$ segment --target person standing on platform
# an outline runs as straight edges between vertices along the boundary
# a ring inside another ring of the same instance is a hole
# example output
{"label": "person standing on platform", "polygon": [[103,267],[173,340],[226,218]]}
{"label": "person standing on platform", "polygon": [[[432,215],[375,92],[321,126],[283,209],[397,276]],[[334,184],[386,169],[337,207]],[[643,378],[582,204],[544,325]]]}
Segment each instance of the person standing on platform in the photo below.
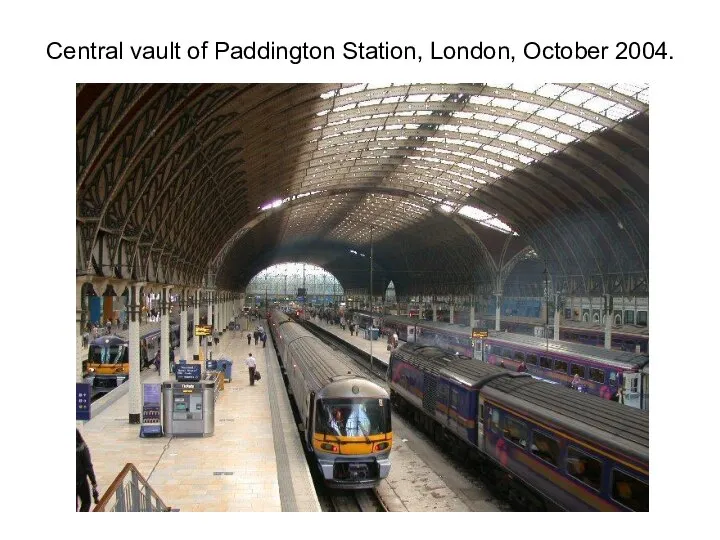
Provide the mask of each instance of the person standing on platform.
{"label": "person standing on platform", "polygon": [[96,479],[89,450],[79,431],[76,428],[76,511],[77,509],[77,499],[80,499],[79,512],[89,512],[91,501],[91,493],[87,481],[89,477],[92,486],[92,494],[97,505],[99,496]]}
{"label": "person standing on platform", "polygon": [[263,333],[260,338],[262,342],[263,348],[267,347],[266,346],[267,334],[265,333]]}
{"label": "person standing on platform", "polygon": [[250,386],[254,385],[255,380],[256,360],[253,356],[252,353],[248,353],[248,357],[246,360],[246,364],[248,367],[249,372],[249,376]]}
{"label": "person standing on platform", "polygon": [[216,346],[219,344],[219,333],[217,329],[214,329],[213,333],[213,337],[214,343]]}
{"label": "person standing on platform", "polygon": [[257,329],[253,332],[254,344],[258,346],[258,342],[260,335],[259,331]]}
{"label": "person standing on platform", "polygon": [[247,337],[248,345],[252,344],[251,343],[252,336],[248,331]]}
{"label": "person standing on platform", "polygon": [[399,337],[397,333],[395,331],[392,336],[392,338],[393,348],[397,348],[399,343]]}
{"label": "person standing on platform", "polygon": [[107,319],[105,326],[106,328],[106,334],[110,335],[111,334],[111,330],[112,324],[110,319]]}

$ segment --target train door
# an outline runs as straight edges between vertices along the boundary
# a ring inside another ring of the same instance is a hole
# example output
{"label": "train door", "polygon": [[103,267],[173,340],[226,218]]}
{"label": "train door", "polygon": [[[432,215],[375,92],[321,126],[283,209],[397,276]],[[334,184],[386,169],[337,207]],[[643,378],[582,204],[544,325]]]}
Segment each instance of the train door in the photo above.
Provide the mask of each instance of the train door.
{"label": "train door", "polygon": [[315,398],[315,393],[311,392],[309,396],[309,405],[307,415],[305,422],[305,431],[307,448],[311,451],[313,450],[313,440],[315,416],[316,405]]}
{"label": "train door", "polygon": [[484,428],[485,403],[483,398],[478,392],[478,397],[477,420],[476,424],[477,426],[477,448],[483,448]]}
{"label": "train door", "polygon": [[415,326],[409,325],[407,327],[407,342],[410,343],[415,343],[416,339],[415,330]]}
{"label": "train door", "polygon": [[458,433],[458,424],[457,420],[460,396],[457,387],[449,384],[448,402],[447,413],[448,411],[446,424],[449,430],[455,433]]}
{"label": "train door", "polygon": [[633,407],[640,408],[640,395],[639,391],[640,385],[640,374],[636,372],[624,372],[622,376],[623,377],[622,384],[625,404]]}

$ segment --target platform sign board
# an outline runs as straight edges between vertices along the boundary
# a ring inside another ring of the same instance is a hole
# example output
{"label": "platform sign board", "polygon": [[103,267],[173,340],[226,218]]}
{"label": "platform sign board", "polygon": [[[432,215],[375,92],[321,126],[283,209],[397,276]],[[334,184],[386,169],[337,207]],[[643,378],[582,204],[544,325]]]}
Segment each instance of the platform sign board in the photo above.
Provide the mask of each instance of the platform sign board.
{"label": "platform sign board", "polygon": [[195,325],[195,336],[211,336],[212,334],[212,325]]}
{"label": "platform sign board", "polygon": [[483,339],[488,337],[488,331],[486,330],[481,329],[477,328],[473,328],[472,331],[472,339]]}
{"label": "platform sign board", "polygon": [[201,377],[201,370],[202,366],[199,364],[181,364],[176,367],[176,378],[178,382],[196,382],[200,381]]}
{"label": "platform sign board", "polygon": [[91,419],[91,385],[83,383],[76,383],[76,421],[86,421]]}

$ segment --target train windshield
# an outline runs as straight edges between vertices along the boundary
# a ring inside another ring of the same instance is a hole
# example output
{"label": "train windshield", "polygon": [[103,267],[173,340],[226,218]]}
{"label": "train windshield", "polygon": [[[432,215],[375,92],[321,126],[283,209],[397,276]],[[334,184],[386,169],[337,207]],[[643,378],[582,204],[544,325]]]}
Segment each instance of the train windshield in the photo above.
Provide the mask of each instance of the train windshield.
{"label": "train windshield", "polygon": [[92,346],[90,352],[90,363],[95,364],[99,364],[110,365],[128,362],[127,349],[126,345],[121,344],[119,345],[115,345],[103,347],[99,346]]}
{"label": "train windshield", "polygon": [[317,405],[315,428],[316,433],[343,436],[368,436],[388,433],[391,429],[390,404],[388,399],[374,398],[357,398],[355,399],[338,399],[318,400]]}

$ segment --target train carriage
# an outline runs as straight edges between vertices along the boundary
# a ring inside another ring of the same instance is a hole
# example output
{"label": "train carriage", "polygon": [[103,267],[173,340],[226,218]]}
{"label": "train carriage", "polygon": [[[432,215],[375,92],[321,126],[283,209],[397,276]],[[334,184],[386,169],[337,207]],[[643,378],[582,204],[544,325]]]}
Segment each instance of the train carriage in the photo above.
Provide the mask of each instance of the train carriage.
{"label": "train carriage", "polygon": [[270,329],[285,370],[290,388],[302,419],[303,440],[318,465],[327,485],[337,488],[354,489],[372,487],[389,474],[392,442],[391,407],[388,394],[383,388],[348,369],[347,365],[338,359],[338,354],[301,326],[276,309],[270,316]]}
{"label": "train carriage", "polygon": [[486,362],[514,370],[523,362],[532,375],[568,386],[577,374],[583,390],[589,393],[610,400],[621,387],[624,392],[624,403],[629,406],[639,408],[647,408],[647,382],[642,370],[648,371],[649,357],[645,355],[614,350],[608,350],[581,344],[550,340],[522,335],[491,331],[490,336],[483,341],[485,352],[484,357]]}
{"label": "train carriage", "polygon": [[468,356],[473,356],[473,343],[471,337],[471,329],[467,326],[440,322],[424,321],[402,316],[384,316],[382,320],[382,327],[384,332],[397,332],[399,339],[412,343],[417,343],[428,346],[434,346]]}
{"label": "train carriage", "polygon": [[437,438],[451,438],[453,446],[466,445],[497,484],[508,491],[510,498],[522,501],[526,507],[539,509],[549,504],[568,510],[647,510],[649,493],[648,448],[648,413],[601,400],[555,385],[549,385],[534,379],[526,373],[515,373],[467,358],[450,355],[436,348],[406,343],[391,354],[389,373],[392,402],[401,408],[413,411],[424,427]]}

